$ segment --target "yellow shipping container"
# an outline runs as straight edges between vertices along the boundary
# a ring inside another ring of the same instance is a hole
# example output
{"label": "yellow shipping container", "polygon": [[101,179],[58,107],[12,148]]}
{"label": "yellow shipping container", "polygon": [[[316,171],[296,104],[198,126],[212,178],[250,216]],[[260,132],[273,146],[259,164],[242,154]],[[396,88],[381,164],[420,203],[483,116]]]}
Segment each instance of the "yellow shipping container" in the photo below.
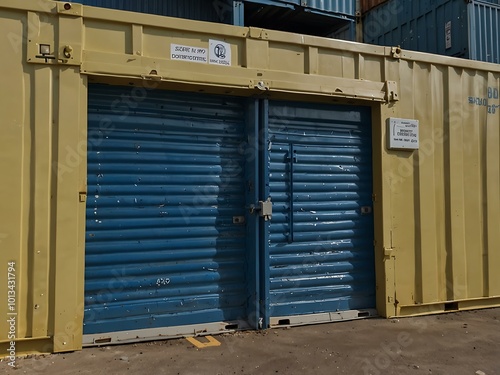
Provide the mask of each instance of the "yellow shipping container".
{"label": "yellow shipping container", "polygon": [[[2,125],[0,169],[3,178],[0,188],[2,207],[0,214],[0,312],[8,319],[0,319],[0,356],[8,354],[11,341],[16,341],[16,354],[78,350],[82,347],[84,304],[85,234],[87,187],[87,156],[88,86],[93,82],[160,90],[176,90],[325,104],[370,106],[372,116],[373,201],[377,313],[385,317],[408,316],[487,307],[500,306],[500,132],[500,66],[389,48],[253,28],[237,27],[87,7],[76,4],[38,0],[3,0],[0,5],[1,87]],[[402,131],[399,138],[387,129],[409,125],[396,119],[418,120],[418,147],[414,147]],[[221,64],[197,64],[192,59],[204,59],[214,38],[231,52],[220,55]],[[171,46],[189,46],[198,50],[182,58],[171,55]],[[8,320],[16,316],[14,329]]]}

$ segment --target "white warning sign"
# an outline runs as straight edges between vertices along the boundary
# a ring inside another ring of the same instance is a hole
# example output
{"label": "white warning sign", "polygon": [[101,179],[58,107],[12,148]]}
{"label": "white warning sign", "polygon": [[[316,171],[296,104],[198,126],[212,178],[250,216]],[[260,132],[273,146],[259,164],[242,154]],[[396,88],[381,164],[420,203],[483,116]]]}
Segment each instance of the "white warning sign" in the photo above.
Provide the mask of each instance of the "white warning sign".
{"label": "white warning sign", "polygon": [[193,62],[202,63],[208,63],[208,50],[205,48],[196,47],[180,45],[176,44],[171,44],[171,59],[176,60]]}
{"label": "white warning sign", "polygon": [[209,63],[212,64],[218,65],[231,66],[231,48],[230,44],[222,41],[214,40],[209,40],[209,51],[210,49],[209,58]]}
{"label": "white warning sign", "polygon": [[389,149],[403,149],[414,150],[419,149],[419,121],[417,120],[408,119],[390,118],[389,123],[388,135],[389,137]]}

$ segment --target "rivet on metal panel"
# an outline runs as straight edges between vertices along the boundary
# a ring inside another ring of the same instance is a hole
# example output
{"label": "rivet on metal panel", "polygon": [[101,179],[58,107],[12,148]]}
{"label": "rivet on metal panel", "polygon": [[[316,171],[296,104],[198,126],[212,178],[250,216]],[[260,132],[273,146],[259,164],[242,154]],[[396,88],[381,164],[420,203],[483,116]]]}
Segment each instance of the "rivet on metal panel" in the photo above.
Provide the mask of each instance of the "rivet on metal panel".
{"label": "rivet on metal panel", "polygon": [[394,81],[386,81],[386,98],[385,98],[387,102],[398,101],[399,101],[398,86],[396,82]]}

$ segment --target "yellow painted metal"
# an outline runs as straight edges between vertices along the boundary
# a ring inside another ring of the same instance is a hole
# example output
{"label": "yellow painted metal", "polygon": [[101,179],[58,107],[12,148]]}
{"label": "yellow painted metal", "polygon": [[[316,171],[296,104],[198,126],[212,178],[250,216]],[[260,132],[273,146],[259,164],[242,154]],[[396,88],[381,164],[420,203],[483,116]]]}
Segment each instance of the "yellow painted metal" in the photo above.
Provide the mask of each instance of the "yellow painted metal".
{"label": "yellow painted metal", "polygon": [[212,336],[204,336],[204,338],[208,341],[204,342],[203,342],[198,339],[194,337],[188,337],[185,339],[196,347],[201,349],[209,347],[214,347],[221,346],[221,343]]}
{"label": "yellow painted metal", "polygon": [[[500,174],[500,107],[494,95],[500,88],[500,65],[464,60],[388,48],[266,30],[205,23],[109,10],[42,0],[3,0],[0,5],[0,70],[5,73],[0,90],[2,125],[0,169],[3,181],[0,185],[0,314],[7,317],[7,263],[16,262],[17,353],[79,350],[82,342],[87,128],[87,85],[88,81],[149,87],[333,103],[355,103],[372,107],[377,308],[382,316],[407,316],[500,305]],[[171,43],[208,49],[209,38],[224,41],[231,45],[231,67],[171,60]],[[420,150],[400,151],[387,149],[387,120],[394,117],[420,120]],[[0,317],[0,357],[10,344],[6,319]]]}

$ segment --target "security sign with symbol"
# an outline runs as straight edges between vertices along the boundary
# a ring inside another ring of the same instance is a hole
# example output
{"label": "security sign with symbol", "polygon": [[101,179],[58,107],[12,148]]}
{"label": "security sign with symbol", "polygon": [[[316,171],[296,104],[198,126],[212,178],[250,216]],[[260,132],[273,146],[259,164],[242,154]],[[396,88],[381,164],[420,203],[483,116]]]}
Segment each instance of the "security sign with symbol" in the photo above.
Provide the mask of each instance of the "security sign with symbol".
{"label": "security sign with symbol", "polygon": [[222,41],[214,40],[209,40],[209,62],[210,64],[227,66],[231,66],[231,48],[230,44]]}

